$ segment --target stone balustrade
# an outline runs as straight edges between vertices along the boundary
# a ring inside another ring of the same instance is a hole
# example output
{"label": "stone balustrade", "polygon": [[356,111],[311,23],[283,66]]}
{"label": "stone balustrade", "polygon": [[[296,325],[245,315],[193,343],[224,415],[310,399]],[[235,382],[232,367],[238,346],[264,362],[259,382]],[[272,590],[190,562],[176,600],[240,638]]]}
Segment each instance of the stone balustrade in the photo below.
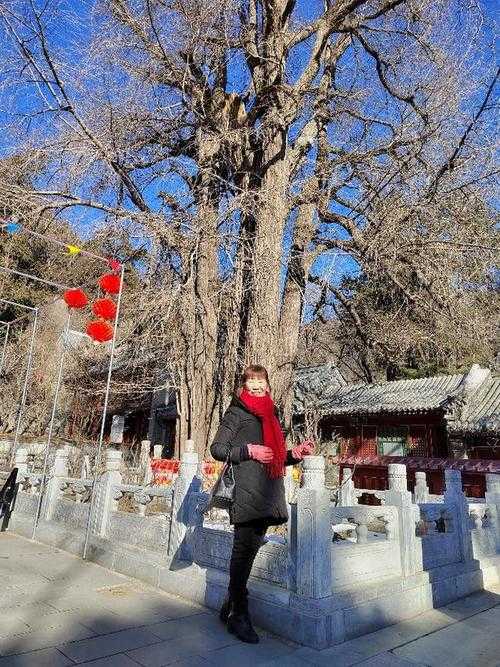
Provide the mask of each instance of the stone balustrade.
{"label": "stone balustrade", "polygon": [[42,482],[42,476],[38,474],[25,472],[23,473],[18,473],[19,491],[30,493],[32,495],[39,495]]}
{"label": "stone balustrade", "polygon": [[393,540],[397,538],[397,512],[396,508],[387,506],[382,507],[357,505],[352,507],[331,507],[331,513],[332,529],[334,534],[341,534],[345,526],[349,524],[355,526],[356,544],[366,544],[371,536],[372,540],[381,535],[386,540]]}
{"label": "stone balustrade", "polygon": [[140,516],[145,517],[147,510],[156,498],[163,501],[162,505],[167,505],[171,507],[173,496],[173,489],[160,486],[145,486],[121,484],[113,487],[113,509],[118,511],[119,501],[123,498],[128,499],[132,505],[131,509],[135,510]]}
{"label": "stone balustrade", "polygon": [[69,500],[74,500],[75,503],[89,502],[93,485],[93,480],[89,478],[85,479],[79,478],[71,478],[61,478],[59,485],[59,488],[62,493],[61,496]]}
{"label": "stone balustrade", "polygon": [[438,533],[442,534],[452,532],[453,528],[452,514],[447,507],[437,503],[419,504],[419,509],[418,518],[416,522],[416,534],[423,537],[429,535]]}
{"label": "stone balustrade", "polygon": [[471,524],[471,529],[480,529],[492,527],[492,521],[491,510],[488,504],[477,502],[469,505],[469,513]]}
{"label": "stone balustrade", "polygon": [[[290,514],[288,525],[280,527],[262,547],[256,559],[249,584],[251,609],[258,624],[316,649],[331,646],[463,596],[500,577],[500,484],[497,476],[489,475],[485,502],[469,502],[462,492],[460,471],[445,471],[446,492],[437,503],[429,493],[424,472],[417,475],[414,494],[409,493],[405,465],[395,464],[388,466],[389,489],[380,493],[381,506],[366,506],[357,502],[362,494],[373,490],[356,489],[348,470],[338,491],[336,504],[331,502],[331,491],[325,487],[325,461],[320,455],[305,458],[299,489],[289,472],[284,480]],[[26,452],[20,449],[16,460],[20,482],[17,504],[11,519],[10,529],[30,536],[37,505],[42,505],[36,538],[81,554],[87,537],[87,558],[166,590],[209,606],[218,607],[225,593],[233,534],[226,514],[220,510],[205,511],[208,495],[203,489],[201,466],[192,442],[187,443],[176,480],[171,486],[124,483],[121,451],[105,449],[101,473],[95,480],[68,476],[68,450],[58,449],[45,481],[28,471]]]}

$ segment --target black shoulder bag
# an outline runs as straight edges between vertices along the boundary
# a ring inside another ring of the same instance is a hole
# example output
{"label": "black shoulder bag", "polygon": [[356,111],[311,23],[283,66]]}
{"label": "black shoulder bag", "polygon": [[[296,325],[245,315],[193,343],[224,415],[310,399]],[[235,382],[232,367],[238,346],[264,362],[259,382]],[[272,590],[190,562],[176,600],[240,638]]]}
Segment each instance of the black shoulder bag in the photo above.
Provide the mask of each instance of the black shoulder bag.
{"label": "black shoulder bag", "polygon": [[219,476],[212,489],[208,503],[205,510],[205,512],[213,508],[219,508],[229,510],[233,504],[234,498],[235,485],[233,465],[230,459],[231,455],[229,451],[227,458]]}

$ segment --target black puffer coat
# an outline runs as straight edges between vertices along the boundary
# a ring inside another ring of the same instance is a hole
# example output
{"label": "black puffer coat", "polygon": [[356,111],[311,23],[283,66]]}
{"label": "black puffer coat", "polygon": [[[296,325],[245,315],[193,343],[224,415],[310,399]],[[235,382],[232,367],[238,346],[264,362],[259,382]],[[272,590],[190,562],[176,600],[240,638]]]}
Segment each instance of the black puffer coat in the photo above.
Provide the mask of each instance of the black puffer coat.
{"label": "black puffer coat", "polygon": [[[288,518],[283,476],[277,479],[269,478],[265,465],[249,459],[246,444],[263,444],[262,420],[249,411],[245,404],[235,395],[223,417],[211,447],[211,454],[217,461],[225,461],[230,453],[235,477],[235,497],[230,515],[231,523],[240,523],[256,520],[265,520],[271,525],[278,525],[286,522]],[[290,465],[300,462],[293,458],[289,449],[285,465]]]}

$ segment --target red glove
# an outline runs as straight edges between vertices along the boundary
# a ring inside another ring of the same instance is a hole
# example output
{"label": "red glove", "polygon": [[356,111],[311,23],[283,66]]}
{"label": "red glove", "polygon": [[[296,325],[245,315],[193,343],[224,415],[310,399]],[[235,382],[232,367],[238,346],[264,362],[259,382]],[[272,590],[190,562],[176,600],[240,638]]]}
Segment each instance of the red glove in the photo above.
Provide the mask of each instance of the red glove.
{"label": "red glove", "polygon": [[265,464],[272,462],[274,455],[272,449],[268,447],[263,445],[253,444],[248,444],[247,447],[250,458],[259,462]]}
{"label": "red glove", "polygon": [[292,455],[294,459],[301,459],[305,456],[311,455],[314,449],[314,444],[310,440],[306,440],[301,443],[292,449]]}

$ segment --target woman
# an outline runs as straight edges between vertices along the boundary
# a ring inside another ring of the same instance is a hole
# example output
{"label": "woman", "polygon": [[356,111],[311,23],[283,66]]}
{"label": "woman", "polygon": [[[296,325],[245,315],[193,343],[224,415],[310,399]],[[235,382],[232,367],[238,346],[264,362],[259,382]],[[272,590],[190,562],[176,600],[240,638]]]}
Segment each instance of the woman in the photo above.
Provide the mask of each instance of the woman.
{"label": "woman", "polygon": [[247,583],[254,560],[268,527],[285,523],[288,518],[284,484],[285,466],[299,463],[304,456],[312,453],[312,445],[306,441],[291,450],[287,450],[272,398],[267,370],[261,365],[252,365],[245,368],[239,388],[224,415],[211,447],[211,453],[215,460],[224,461],[229,457],[233,465],[235,480],[234,500],[230,513],[230,519],[234,527],[234,538],[230,566],[229,590],[220,612],[220,619],[227,623],[228,630],[244,642],[257,643],[259,638],[252,626],[248,611],[248,599]]}

